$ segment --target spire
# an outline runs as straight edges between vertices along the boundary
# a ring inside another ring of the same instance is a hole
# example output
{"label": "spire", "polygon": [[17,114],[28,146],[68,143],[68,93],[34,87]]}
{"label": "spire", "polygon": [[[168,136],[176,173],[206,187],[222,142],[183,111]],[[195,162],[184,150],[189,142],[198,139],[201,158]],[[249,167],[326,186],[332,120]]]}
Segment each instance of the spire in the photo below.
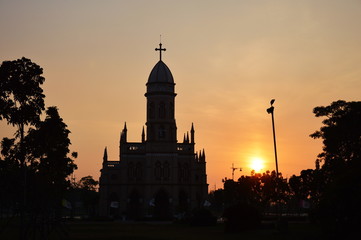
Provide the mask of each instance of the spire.
{"label": "spire", "polygon": [[195,159],[197,163],[199,158],[198,157],[198,152],[195,153]]}
{"label": "spire", "polygon": [[108,160],[107,147],[105,147],[104,152],[103,159],[103,163],[107,162]]}
{"label": "spire", "polygon": [[205,150],[204,149],[200,151],[199,160],[199,162],[203,162],[204,164],[205,160]]}
{"label": "spire", "polygon": [[144,127],[143,125],[142,134],[142,141],[144,144],[145,140],[145,132]]}
{"label": "spire", "polygon": [[194,137],[195,133],[193,124],[192,122],[191,131],[190,129],[191,139],[191,143],[195,143],[194,140],[195,135]]}
{"label": "spire", "polygon": [[186,143],[186,134],[184,133],[183,143]]}
{"label": "spire", "polygon": [[166,49],[164,48],[162,48],[162,43],[159,43],[159,48],[155,48],[155,51],[159,51],[160,53],[160,61],[162,61],[162,51],[166,51]]}
{"label": "spire", "polygon": [[187,130],[186,138],[186,142],[189,143],[189,132]]}
{"label": "spire", "polygon": [[126,123],[125,121],[124,127],[121,133],[121,140],[120,138],[121,142],[127,142],[127,128]]}

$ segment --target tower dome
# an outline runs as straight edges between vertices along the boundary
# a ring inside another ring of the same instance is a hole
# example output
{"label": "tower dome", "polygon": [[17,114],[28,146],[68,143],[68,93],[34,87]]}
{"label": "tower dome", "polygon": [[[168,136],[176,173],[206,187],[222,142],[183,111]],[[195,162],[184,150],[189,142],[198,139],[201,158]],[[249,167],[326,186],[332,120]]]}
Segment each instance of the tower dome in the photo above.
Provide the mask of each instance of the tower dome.
{"label": "tower dome", "polygon": [[162,61],[160,60],[153,68],[149,76],[148,80],[148,84],[151,83],[169,83],[174,84],[174,80],[171,72],[167,65]]}
{"label": "tower dome", "polygon": [[173,96],[177,96],[174,92],[174,85],[175,85],[173,77],[171,72],[167,65],[162,61],[162,51],[166,51],[166,49],[162,48],[162,44],[160,43],[158,48],[154,49],[160,52],[160,59],[157,63],[153,68],[149,76],[148,80],[146,84],[147,88],[147,93],[144,95],[147,96],[154,94],[159,94],[163,95],[164,94]]}

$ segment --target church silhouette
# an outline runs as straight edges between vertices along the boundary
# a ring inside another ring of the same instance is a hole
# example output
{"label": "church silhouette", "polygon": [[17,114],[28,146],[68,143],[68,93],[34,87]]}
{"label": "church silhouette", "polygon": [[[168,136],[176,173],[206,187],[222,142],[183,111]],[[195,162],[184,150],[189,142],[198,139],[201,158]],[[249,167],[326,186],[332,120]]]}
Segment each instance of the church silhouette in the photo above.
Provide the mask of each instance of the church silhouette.
{"label": "church silhouette", "polygon": [[104,153],[100,179],[100,216],[121,217],[131,220],[151,218],[160,220],[171,219],[175,216],[187,216],[193,209],[202,207],[206,199],[208,190],[205,155],[204,148],[200,153],[195,152],[195,130],[192,122],[190,132],[185,133],[182,144],[177,142],[177,130],[175,116],[175,83],[171,72],[167,65],[162,61],[162,51],[167,50],[160,45],[154,50],[159,51],[160,59],[153,68],[146,84],[147,89],[145,96],[147,100],[146,129],[142,131],[141,142],[127,142],[127,128],[126,123],[120,135],[119,160],[115,161],[109,161],[106,147]]}

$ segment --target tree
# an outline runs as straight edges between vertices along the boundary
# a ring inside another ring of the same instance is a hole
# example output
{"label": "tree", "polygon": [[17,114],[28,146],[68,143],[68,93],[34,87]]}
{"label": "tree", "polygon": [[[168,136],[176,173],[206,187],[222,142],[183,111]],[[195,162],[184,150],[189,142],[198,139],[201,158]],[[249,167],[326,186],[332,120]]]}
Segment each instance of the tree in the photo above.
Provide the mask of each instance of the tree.
{"label": "tree", "polygon": [[334,229],[339,229],[341,234],[341,232],[358,230],[361,223],[360,217],[361,215],[361,208],[360,204],[361,200],[361,171],[361,102],[347,102],[340,99],[328,106],[322,106],[314,108],[314,113],[316,117],[325,117],[322,123],[324,124],[319,130],[310,135],[310,137],[323,139],[323,152],[318,155],[317,163],[321,164],[321,170],[324,180],[325,188],[320,197],[320,216],[328,221],[328,224],[333,224]]}
{"label": "tree", "polygon": [[[100,183],[91,176],[84,176],[80,180],[76,182],[74,181],[71,187],[67,193],[66,199],[69,200],[73,207],[70,211],[70,215],[72,216],[76,211],[78,215],[83,215],[83,217],[93,217],[96,215],[99,203],[99,193],[95,190],[97,190],[97,185]],[[77,207],[77,203],[81,202],[83,204]]]}
{"label": "tree", "polygon": [[41,67],[24,57],[14,61],[4,61],[0,67],[0,120],[6,119],[7,123],[17,127],[17,132],[16,137],[20,140],[20,144],[18,144],[18,153],[16,156],[21,165],[23,193],[23,197],[21,202],[21,237],[24,238],[24,214],[26,202],[26,167],[24,143],[24,138],[25,126],[30,125],[34,125],[39,122],[41,113],[44,109],[44,96],[41,86],[45,80],[42,76],[43,71]]}
{"label": "tree", "polygon": [[[74,161],[78,153],[73,153],[68,157],[70,144],[69,134],[70,132],[60,116],[56,107],[49,107],[46,112],[46,117],[44,121],[40,121],[40,115],[45,108],[44,103],[45,96],[41,87],[45,79],[41,76],[44,71],[38,65],[23,57],[24,58],[13,61],[4,61],[0,67],[0,120],[6,119],[7,123],[18,128],[14,139],[4,138],[1,143],[1,154],[4,158],[0,160],[0,203],[1,207],[12,203],[13,214],[20,205],[21,220],[21,239],[34,238],[40,232],[41,236],[45,236],[53,227],[60,216],[61,202],[66,190],[71,186],[67,178],[77,167]],[[25,129],[29,125],[29,129],[25,137]],[[28,222],[25,229],[25,220]]]}
{"label": "tree", "polygon": [[[60,116],[56,107],[49,107],[46,112],[47,115],[44,121],[39,123],[36,128],[30,128],[28,134],[25,139],[27,154],[30,163],[29,167],[34,173],[37,178],[41,179],[43,186],[47,185],[58,193],[65,190],[70,187],[70,183],[67,178],[77,167],[72,158],[67,155],[70,153],[69,147],[71,143],[68,135],[70,132]],[[72,157],[76,156],[76,153],[72,153]]]}
{"label": "tree", "polygon": [[310,136],[315,139],[319,138],[323,139],[323,152],[318,155],[318,161],[324,165],[322,167],[327,175],[331,176],[331,178],[327,180],[332,181],[334,175],[342,174],[346,170],[361,166],[361,117],[361,102],[348,102],[341,100],[339,100],[326,107],[323,106],[314,108],[314,113],[316,117],[327,117],[323,122],[324,126]]}
{"label": "tree", "polygon": [[277,211],[274,209],[277,204],[286,204],[288,200],[289,196],[289,186],[285,178],[283,178],[281,172],[277,178],[275,171],[267,171],[263,173],[258,173],[252,172],[250,176],[241,176],[236,183],[232,180],[224,180],[224,199],[226,207],[239,204],[249,204],[255,207],[261,211]]}
{"label": "tree", "polygon": [[94,180],[95,179],[91,176],[85,176],[80,179],[78,184],[79,188],[86,190],[92,191],[96,191],[97,187],[97,186],[99,183],[98,181]]}
{"label": "tree", "polygon": [[21,200],[23,191],[22,184],[23,178],[20,170],[20,164],[18,160],[18,145],[15,145],[15,139],[4,138],[1,142],[1,153],[2,159],[0,156],[0,212],[4,212],[5,208],[8,215],[14,214],[14,210],[17,209],[22,202]]}
{"label": "tree", "polygon": [[62,211],[62,201],[70,184],[67,178],[76,168],[74,160],[68,156],[69,152],[70,140],[68,136],[70,132],[60,116],[56,107],[49,107],[46,111],[46,120],[38,122],[35,128],[30,128],[27,134],[24,138],[24,144],[27,162],[26,169],[26,194],[27,200],[26,204],[27,214],[26,231],[23,235],[24,239],[36,238],[36,236],[48,236],[53,229],[59,225]]}
{"label": "tree", "polygon": [[313,220],[315,216],[314,217],[315,210],[317,210],[319,206],[320,196],[324,188],[324,178],[321,170],[317,166],[316,169],[312,169],[302,170],[299,176],[294,175],[290,177],[289,181],[289,185],[291,192],[290,197],[292,198],[290,202],[289,207],[295,210],[299,213],[303,212],[307,212],[311,220]]}
{"label": "tree", "polygon": [[[34,125],[39,122],[41,113],[44,109],[44,100],[45,96],[41,87],[45,80],[45,78],[41,76],[43,73],[43,69],[29,59],[24,57],[20,59],[12,61],[4,61],[0,67],[0,120],[6,119],[7,123],[17,127],[17,135],[20,139],[20,143],[22,144],[24,136],[24,127],[28,125]],[[20,162],[24,162],[25,160],[22,147],[20,144]]]}

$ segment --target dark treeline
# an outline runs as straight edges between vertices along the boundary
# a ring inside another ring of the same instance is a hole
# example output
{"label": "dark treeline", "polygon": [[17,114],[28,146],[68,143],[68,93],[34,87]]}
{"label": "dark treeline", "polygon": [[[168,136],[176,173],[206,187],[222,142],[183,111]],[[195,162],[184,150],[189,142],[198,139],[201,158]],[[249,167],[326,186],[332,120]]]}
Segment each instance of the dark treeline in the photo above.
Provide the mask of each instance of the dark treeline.
{"label": "dark treeline", "polygon": [[359,233],[361,224],[361,102],[348,102],[340,100],[327,105],[314,108],[315,117],[323,117],[323,126],[309,136],[315,139],[319,138],[323,140],[323,151],[317,156],[314,169],[303,170],[298,176],[294,175],[287,179],[283,178],[282,173],[277,177],[275,172],[253,173],[249,176],[242,176],[236,181],[225,179],[224,184],[224,189],[217,190],[211,193],[212,210],[218,213],[224,212],[224,216],[237,222],[241,225],[250,224],[249,219],[254,219],[253,226],[258,224],[261,217],[282,215],[283,216],[307,216],[307,220],[320,224],[328,234],[337,237]]}
{"label": "dark treeline", "polygon": [[[5,121],[15,129],[13,137],[1,139],[0,170],[0,234],[14,226],[18,226],[18,239],[46,239],[51,232],[60,225],[65,209],[71,209],[69,200],[75,195],[86,196],[90,199],[88,192],[94,192],[94,185],[98,184],[90,176],[82,179],[77,184],[73,181],[69,177],[77,167],[73,160],[78,156],[76,152],[69,153],[71,143],[67,126],[59,115],[58,108],[54,106],[45,108],[45,96],[41,87],[45,80],[42,68],[25,57],[12,61],[4,61],[0,67],[0,120]],[[45,119],[41,121],[41,115],[45,112]]]}

